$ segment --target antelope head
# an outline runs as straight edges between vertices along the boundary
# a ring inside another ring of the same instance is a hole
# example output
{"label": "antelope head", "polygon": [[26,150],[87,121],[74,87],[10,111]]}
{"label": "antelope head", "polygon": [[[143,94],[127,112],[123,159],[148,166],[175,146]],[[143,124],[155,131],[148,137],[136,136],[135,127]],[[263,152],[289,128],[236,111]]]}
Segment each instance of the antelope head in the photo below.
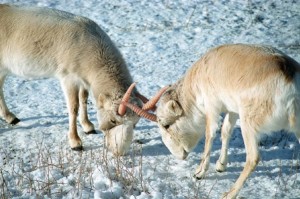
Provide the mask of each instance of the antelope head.
{"label": "antelope head", "polygon": [[118,99],[114,99],[110,96],[106,95],[100,95],[99,98],[100,109],[98,112],[98,121],[100,121],[100,130],[104,133],[105,137],[105,143],[109,150],[116,155],[124,155],[129,149],[132,141],[133,135],[133,130],[136,124],[139,120],[140,116],[126,106],[127,104],[138,107],[144,102],[144,106],[149,106],[148,99],[136,91],[134,90],[136,83],[132,83],[120,101],[120,97],[117,96]]}
{"label": "antelope head", "polygon": [[[180,159],[185,159],[188,155],[198,143],[201,137],[198,132],[201,126],[193,124],[193,119],[185,115],[180,101],[178,98],[177,88],[177,84],[173,85],[162,88],[151,100],[141,108],[135,105],[128,103],[123,103],[140,116],[150,120],[156,122],[160,130],[161,136],[164,143],[173,155]],[[148,112],[149,108],[151,110],[160,99],[160,103],[158,106],[155,114]]]}

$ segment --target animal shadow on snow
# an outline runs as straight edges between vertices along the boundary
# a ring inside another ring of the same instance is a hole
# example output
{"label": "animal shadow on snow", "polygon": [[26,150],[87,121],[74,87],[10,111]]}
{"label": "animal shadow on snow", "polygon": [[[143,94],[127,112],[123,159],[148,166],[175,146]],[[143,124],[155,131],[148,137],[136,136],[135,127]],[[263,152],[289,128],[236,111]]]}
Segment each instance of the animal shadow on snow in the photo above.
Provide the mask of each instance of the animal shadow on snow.
{"label": "animal shadow on snow", "polygon": [[[163,143],[161,137],[159,133],[159,128],[156,126],[158,125],[150,125],[144,124],[146,125],[138,126],[135,129],[136,133],[135,131],[134,141],[132,142],[142,145],[143,151],[143,156],[153,156],[166,155],[170,155],[170,153],[166,146]],[[135,138],[137,133],[142,135],[144,135],[139,137],[141,138]],[[149,142],[153,142],[155,144],[148,144]]]}
{"label": "animal shadow on snow", "polygon": [[[261,138],[259,144],[259,149],[261,156],[261,161],[267,161],[275,159],[279,159],[280,160],[300,158],[300,151],[296,148],[300,149],[300,145],[297,140],[294,134],[281,131],[279,132],[275,132],[271,134],[264,134]],[[135,139],[134,142],[144,145],[143,148],[143,155],[146,156],[171,155],[171,154],[167,148],[163,143],[160,135],[158,132],[158,136],[147,138]],[[236,127],[233,132],[229,145],[229,151],[232,150],[243,151],[238,153],[233,152],[228,155],[229,162],[240,162],[244,163],[246,160],[245,148],[240,128]],[[220,154],[221,144],[221,135],[220,131],[218,131],[213,145],[210,162],[214,164],[218,159]],[[147,133],[151,134],[160,131],[156,125],[144,125],[142,126],[137,126],[136,129],[139,133],[143,134]],[[197,153],[197,157],[201,157],[204,148],[205,138],[204,136],[199,142],[193,151],[193,153]],[[227,170],[236,170],[240,171],[244,168],[240,167],[231,167],[229,163]],[[290,144],[296,145],[294,149],[288,148]],[[155,142],[155,144],[151,145],[146,144],[150,142]],[[195,160],[195,164],[199,164],[199,159]],[[259,169],[260,165],[256,168]]]}
{"label": "animal shadow on snow", "polygon": [[28,129],[40,127],[50,127],[56,125],[64,125],[64,124],[68,125],[68,116],[66,115],[47,115],[45,116],[37,116],[25,118],[20,118],[21,121],[18,124],[14,125],[7,124],[5,121],[1,120],[0,123],[0,133],[5,133],[3,132],[9,131],[13,129]]}
{"label": "animal shadow on snow", "polygon": [[[281,163],[281,161],[288,160],[296,160],[300,161],[300,145],[295,135],[291,133],[289,133],[282,131],[277,132],[273,132],[272,134],[264,134],[261,138],[259,142],[260,161],[255,170],[256,172],[252,174],[257,176],[264,175],[269,172],[273,170],[278,173],[289,174],[292,172],[291,167],[293,166],[291,162],[287,163]],[[237,163],[242,163],[243,166],[246,160],[246,154],[243,139],[241,134],[241,130],[239,127],[234,129],[229,145],[229,149],[228,160],[228,164],[227,168],[225,172],[221,174],[221,178],[228,179],[232,178],[234,180],[239,176],[243,169],[243,167],[238,164],[240,166],[233,166]],[[221,136],[220,132],[218,132],[213,145],[210,161],[210,163],[215,164],[218,159],[220,154],[221,144]],[[202,139],[197,146],[194,151],[197,154],[201,155],[203,151],[204,147],[205,139]],[[267,165],[267,161],[276,160],[278,163],[275,165]],[[194,161],[195,166],[199,164],[199,159]],[[298,173],[300,170],[299,165],[298,168],[294,168],[293,170],[297,169]],[[226,175],[226,171],[230,173]],[[294,145],[293,148],[289,146]],[[216,175],[220,175],[217,172]],[[210,177],[213,178],[214,175]]]}
{"label": "animal shadow on snow", "polygon": [[[42,134],[46,132],[57,131],[57,128],[54,130],[53,127],[58,127],[61,131],[62,139],[66,139],[65,141],[67,144],[67,138],[66,134],[68,130],[68,117],[69,116],[61,114],[63,115],[53,115],[37,116],[25,118],[21,118],[21,120],[18,124],[14,125],[7,124],[4,120],[0,120],[0,135],[6,133],[10,133],[10,131],[14,131],[18,130],[23,131],[27,129],[29,130],[29,129],[34,131],[38,130],[40,134]],[[88,141],[84,142],[84,146],[83,151],[87,151],[99,149],[99,148],[104,147],[102,143],[96,145],[93,143],[89,143]],[[104,138],[101,131],[96,130],[96,134],[93,134],[87,135],[82,131],[79,123],[77,124],[78,128],[78,132],[80,137],[82,138],[85,136],[90,136],[88,137],[97,136],[102,136],[102,141]],[[90,120],[93,124],[96,124],[94,120],[91,117]]]}

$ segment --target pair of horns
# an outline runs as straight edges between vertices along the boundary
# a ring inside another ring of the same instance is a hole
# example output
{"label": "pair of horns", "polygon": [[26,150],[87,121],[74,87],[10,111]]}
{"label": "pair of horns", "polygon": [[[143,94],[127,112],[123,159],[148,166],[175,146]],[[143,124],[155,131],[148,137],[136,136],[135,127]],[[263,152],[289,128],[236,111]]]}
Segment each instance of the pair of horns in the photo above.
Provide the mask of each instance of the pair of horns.
{"label": "pair of horns", "polygon": [[157,119],[156,115],[148,112],[150,110],[154,110],[156,109],[156,105],[162,95],[169,87],[170,86],[167,86],[161,89],[153,98],[149,100],[145,97],[142,95],[138,93],[137,96],[137,97],[141,99],[144,104],[142,108],[139,107],[133,104],[129,103],[129,99],[132,92],[136,84],[137,83],[132,83],[131,85],[126,92],[123,97],[120,105],[118,111],[118,112],[122,117],[126,112],[126,107],[130,108],[133,111],[138,115],[145,118],[155,122],[157,121]]}

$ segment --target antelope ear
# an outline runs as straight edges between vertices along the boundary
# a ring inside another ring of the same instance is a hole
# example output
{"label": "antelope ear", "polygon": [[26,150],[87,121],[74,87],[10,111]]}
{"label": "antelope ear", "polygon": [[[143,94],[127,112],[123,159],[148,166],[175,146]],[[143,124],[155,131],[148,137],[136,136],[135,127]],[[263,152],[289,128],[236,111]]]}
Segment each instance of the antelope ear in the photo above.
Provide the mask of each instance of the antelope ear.
{"label": "antelope ear", "polygon": [[181,116],[183,111],[180,105],[177,101],[173,100],[171,100],[167,102],[167,108],[170,113],[174,114],[174,116]]}
{"label": "antelope ear", "polygon": [[98,99],[98,104],[99,108],[104,108],[106,102],[110,99],[110,95],[106,94],[101,94],[103,93],[99,94]]}

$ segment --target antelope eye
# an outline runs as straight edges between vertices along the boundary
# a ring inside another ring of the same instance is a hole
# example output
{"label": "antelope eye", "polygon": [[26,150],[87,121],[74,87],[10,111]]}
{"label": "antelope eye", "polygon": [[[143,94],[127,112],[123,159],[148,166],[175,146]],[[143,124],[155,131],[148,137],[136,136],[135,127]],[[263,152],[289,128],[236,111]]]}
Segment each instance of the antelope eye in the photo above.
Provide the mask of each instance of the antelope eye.
{"label": "antelope eye", "polygon": [[111,119],[110,122],[114,124],[116,124],[116,120]]}

